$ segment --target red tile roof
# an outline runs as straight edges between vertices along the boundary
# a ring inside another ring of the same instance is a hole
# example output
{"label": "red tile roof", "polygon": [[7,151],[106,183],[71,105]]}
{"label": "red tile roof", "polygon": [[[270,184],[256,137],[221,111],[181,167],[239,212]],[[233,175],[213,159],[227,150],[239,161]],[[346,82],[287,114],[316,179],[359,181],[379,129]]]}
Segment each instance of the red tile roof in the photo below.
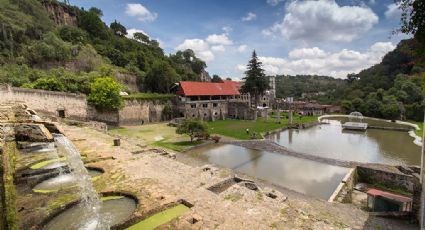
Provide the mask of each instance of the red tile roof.
{"label": "red tile roof", "polygon": [[180,87],[177,93],[182,95],[189,96],[227,96],[240,95],[239,88],[240,90],[240,86],[239,82],[224,80],[226,81],[216,83],[210,82],[202,82],[180,81]]}
{"label": "red tile roof", "polygon": [[412,199],[408,197],[392,193],[376,189],[370,189],[367,191],[367,195],[375,196],[379,196],[394,200],[400,201],[403,202],[412,202]]}

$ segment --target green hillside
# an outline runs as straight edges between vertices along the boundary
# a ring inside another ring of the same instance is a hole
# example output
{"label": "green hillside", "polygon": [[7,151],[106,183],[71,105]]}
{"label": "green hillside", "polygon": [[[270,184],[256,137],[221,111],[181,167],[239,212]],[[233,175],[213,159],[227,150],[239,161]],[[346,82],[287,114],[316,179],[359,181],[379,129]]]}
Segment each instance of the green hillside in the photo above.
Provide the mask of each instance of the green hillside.
{"label": "green hillside", "polygon": [[127,33],[126,28],[117,21],[108,26],[99,17],[103,15],[99,9],[93,8],[86,10],[64,4],[55,0],[0,0],[0,83],[8,83],[15,86],[84,93],[89,95],[90,91],[89,85],[98,77],[111,77],[128,86],[123,90],[138,92],[168,93],[170,85],[180,80],[199,80],[201,73],[205,72],[206,64],[196,56],[192,50],[181,51],[169,56],[165,55],[158,42],[141,33],[136,33],[133,40],[126,37]]}

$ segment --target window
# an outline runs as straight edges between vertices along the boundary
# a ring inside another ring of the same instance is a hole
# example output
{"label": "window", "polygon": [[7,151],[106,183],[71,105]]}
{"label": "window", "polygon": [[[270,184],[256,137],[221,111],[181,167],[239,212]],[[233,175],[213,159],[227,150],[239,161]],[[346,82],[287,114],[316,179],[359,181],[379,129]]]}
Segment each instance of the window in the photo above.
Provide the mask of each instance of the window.
{"label": "window", "polygon": [[196,108],[196,104],[191,104],[191,108]]}
{"label": "window", "polygon": [[203,104],[203,108],[207,108],[208,106],[208,104]]}
{"label": "window", "polygon": [[213,103],[213,107],[217,107],[219,105],[217,103]]}

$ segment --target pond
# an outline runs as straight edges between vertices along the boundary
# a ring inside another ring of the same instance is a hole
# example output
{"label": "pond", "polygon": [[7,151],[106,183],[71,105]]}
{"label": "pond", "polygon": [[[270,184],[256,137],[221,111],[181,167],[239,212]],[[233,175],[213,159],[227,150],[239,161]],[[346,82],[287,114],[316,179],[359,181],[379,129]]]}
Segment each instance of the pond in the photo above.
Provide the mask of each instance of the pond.
{"label": "pond", "polygon": [[[268,136],[268,138],[285,147],[294,151],[316,155],[329,158],[352,161],[375,163],[382,163],[396,165],[419,165],[421,160],[421,148],[413,143],[414,138],[410,137],[407,132],[385,130],[373,129],[368,129],[365,131],[351,131],[343,130],[339,118],[334,118],[328,122],[330,123],[305,129],[297,130],[286,130],[279,133]],[[393,125],[400,126],[390,122],[365,120],[365,121],[374,125],[383,126],[389,126]]]}
{"label": "pond", "polygon": [[247,149],[242,147],[231,145],[219,145],[208,146],[188,152],[191,156],[199,158],[214,164],[229,168],[247,175],[259,178],[280,186],[288,188],[308,195],[327,200],[332,194],[349,169],[324,164],[308,160],[288,156],[277,153]]}

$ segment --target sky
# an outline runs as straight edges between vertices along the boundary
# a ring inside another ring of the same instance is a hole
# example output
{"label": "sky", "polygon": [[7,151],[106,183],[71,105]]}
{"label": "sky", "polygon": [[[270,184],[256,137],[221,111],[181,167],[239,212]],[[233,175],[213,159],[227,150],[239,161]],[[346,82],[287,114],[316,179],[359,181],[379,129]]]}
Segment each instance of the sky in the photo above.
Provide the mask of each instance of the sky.
{"label": "sky", "polygon": [[208,73],[239,80],[244,75],[244,71],[254,49],[257,53],[267,74],[283,74],[287,75],[306,74],[328,75],[337,78],[345,78],[347,74],[358,72],[380,62],[384,55],[395,48],[399,41],[408,37],[402,34],[393,35],[392,31],[399,26],[401,13],[392,0],[230,0],[70,0],[71,4],[88,9],[93,6],[103,10],[103,19],[108,25],[116,19],[126,27],[130,37],[135,32],[143,32],[153,39],[158,40],[165,53],[169,54],[189,48],[195,51],[196,55],[206,62]]}

